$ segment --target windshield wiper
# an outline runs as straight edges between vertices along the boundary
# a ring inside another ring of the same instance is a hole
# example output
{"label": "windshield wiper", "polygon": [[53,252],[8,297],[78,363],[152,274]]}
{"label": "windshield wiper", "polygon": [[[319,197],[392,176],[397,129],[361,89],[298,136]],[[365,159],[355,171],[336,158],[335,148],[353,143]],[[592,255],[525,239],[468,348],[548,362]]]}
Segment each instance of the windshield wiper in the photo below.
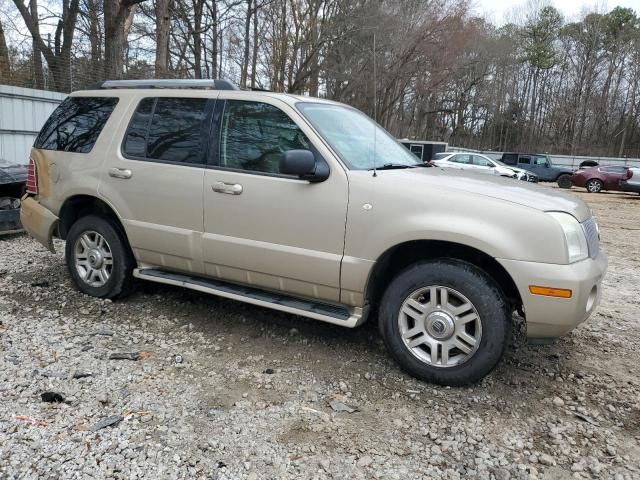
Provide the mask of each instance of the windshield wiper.
{"label": "windshield wiper", "polygon": [[[385,170],[400,169],[415,168],[419,165],[396,164],[390,163],[380,166],[376,167],[375,170]],[[371,171],[375,169],[374,168],[369,169],[369,171]]]}

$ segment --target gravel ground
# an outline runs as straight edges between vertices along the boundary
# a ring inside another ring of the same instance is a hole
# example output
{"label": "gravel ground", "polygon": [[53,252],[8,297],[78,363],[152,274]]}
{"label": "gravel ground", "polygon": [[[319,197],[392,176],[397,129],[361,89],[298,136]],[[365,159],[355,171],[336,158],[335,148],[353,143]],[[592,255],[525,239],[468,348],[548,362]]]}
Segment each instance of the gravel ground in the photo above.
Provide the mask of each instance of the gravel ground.
{"label": "gravel ground", "polygon": [[[0,478],[203,478],[208,479],[363,478],[471,478],[504,480],[511,478],[640,478],[640,382],[636,374],[640,358],[639,307],[640,277],[640,196],[612,193],[589,195],[573,190],[591,203],[602,227],[603,247],[611,259],[602,304],[593,319],[553,345],[511,348],[496,371],[474,388],[452,389],[421,383],[402,373],[386,354],[374,325],[348,330],[181,289],[142,283],[131,298],[114,303],[85,296],[72,289],[61,254],[52,255],[27,236],[0,237]],[[334,411],[328,403],[336,399],[357,411]]]}

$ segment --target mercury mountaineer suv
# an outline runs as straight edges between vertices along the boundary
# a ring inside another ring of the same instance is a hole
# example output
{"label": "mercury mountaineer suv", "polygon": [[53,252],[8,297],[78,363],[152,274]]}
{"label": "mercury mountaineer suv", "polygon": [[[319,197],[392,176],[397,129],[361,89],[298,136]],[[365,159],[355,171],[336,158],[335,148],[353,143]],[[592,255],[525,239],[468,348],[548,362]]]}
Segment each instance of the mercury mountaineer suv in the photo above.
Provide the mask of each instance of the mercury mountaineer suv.
{"label": "mercury mountaineer suv", "polygon": [[69,273],[80,292],[103,298],[120,298],[130,292],[134,278],[189,288],[342,326],[355,327],[375,317],[388,350],[402,368],[419,379],[451,386],[479,381],[497,365],[508,342],[515,312],[525,317],[529,338],[546,340],[563,335],[588,318],[598,304],[607,261],[599,246],[598,227],[587,205],[572,196],[531,184],[465,172],[428,168],[363,113],[345,105],[326,100],[266,92],[240,91],[226,81],[109,81],[92,90],[75,92],[60,104],[43,127],[31,152],[27,190],[21,209],[21,222],[29,233],[53,252],[53,236],[66,240],[65,252]]}

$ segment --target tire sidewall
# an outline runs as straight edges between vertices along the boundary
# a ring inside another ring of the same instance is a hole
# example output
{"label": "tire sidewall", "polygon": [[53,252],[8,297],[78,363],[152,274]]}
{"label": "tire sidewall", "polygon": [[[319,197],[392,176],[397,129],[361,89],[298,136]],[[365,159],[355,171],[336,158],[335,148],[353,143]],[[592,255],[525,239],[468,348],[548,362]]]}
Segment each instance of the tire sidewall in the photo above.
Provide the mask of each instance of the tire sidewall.
{"label": "tire sidewall", "polygon": [[[90,215],[81,218],[73,224],[67,236],[65,248],[66,263],[70,274],[76,287],[82,292],[92,296],[103,298],[111,298],[119,294],[123,283],[131,274],[132,264],[127,246],[119,229],[110,221],[94,215]],[[102,235],[108,244],[112,254],[113,266],[109,280],[102,287],[95,287],[87,284],[80,276],[75,267],[75,255],[74,250],[77,239],[86,231],[94,231]]]}
{"label": "tire sidewall", "polygon": [[[587,182],[586,187],[588,192],[591,193],[597,193],[601,192],[603,187],[603,183],[599,180],[595,179],[592,179]],[[591,190],[589,187],[590,184],[594,184],[599,186],[596,190]]]}
{"label": "tire sidewall", "polygon": [[[447,259],[416,264],[399,274],[391,283],[383,296],[379,313],[380,329],[387,348],[403,369],[415,377],[434,383],[458,386],[477,382],[489,373],[501,359],[509,339],[511,324],[509,320],[504,296],[492,280],[478,268],[465,262]],[[478,312],[482,326],[482,334],[480,345],[474,355],[462,364],[451,367],[433,367],[417,359],[405,345],[401,337],[398,321],[401,306],[407,297],[418,289],[430,285],[438,285],[452,288],[464,295],[474,306]]]}
{"label": "tire sidewall", "polygon": [[558,177],[557,182],[557,183],[560,188],[567,189],[571,188],[572,184],[571,180],[571,176],[567,174],[563,174]]}

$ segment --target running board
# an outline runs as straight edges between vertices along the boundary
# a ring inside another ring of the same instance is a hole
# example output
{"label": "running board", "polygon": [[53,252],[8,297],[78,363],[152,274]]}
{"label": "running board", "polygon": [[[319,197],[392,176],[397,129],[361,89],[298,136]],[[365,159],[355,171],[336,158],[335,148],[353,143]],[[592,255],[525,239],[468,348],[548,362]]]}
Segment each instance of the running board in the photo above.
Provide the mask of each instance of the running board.
{"label": "running board", "polygon": [[140,269],[136,268],[133,272],[134,276],[138,278],[164,284],[178,286],[235,300],[302,316],[350,328],[360,325],[364,320],[363,309],[358,307],[346,307],[311,301],[247,286],[244,286],[213,279],[209,279],[190,275],[164,271],[159,269],[147,268]]}

